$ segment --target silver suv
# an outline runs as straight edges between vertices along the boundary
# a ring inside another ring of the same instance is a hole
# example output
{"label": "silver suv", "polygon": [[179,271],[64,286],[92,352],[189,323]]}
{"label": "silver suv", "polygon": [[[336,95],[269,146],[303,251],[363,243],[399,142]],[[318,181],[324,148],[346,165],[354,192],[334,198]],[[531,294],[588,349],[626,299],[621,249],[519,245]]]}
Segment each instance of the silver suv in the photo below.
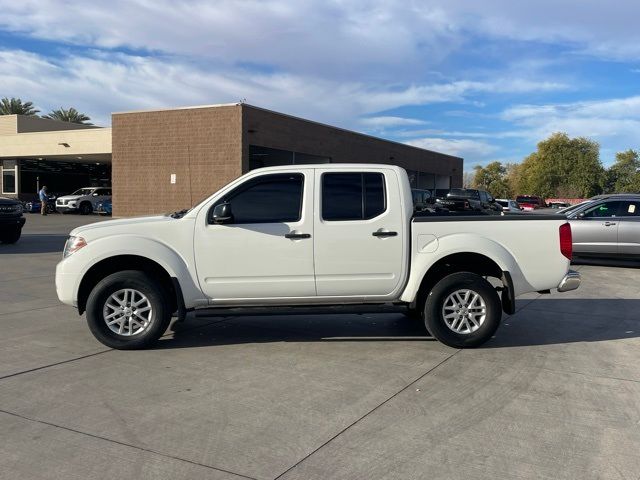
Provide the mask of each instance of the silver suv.
{"label": "silver suv", "polygon": [[584,256],[640,258],[640,194],[614,194],[598,196],[565,213],[570,222],[572,229],[574,256]]}

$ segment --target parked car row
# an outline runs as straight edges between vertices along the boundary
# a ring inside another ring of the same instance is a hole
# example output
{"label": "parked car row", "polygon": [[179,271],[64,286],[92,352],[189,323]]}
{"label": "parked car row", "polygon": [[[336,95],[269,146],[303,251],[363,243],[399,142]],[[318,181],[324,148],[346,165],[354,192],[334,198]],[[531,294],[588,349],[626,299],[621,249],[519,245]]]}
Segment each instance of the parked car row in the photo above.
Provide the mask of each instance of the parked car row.
{"label": "parked car row", "polygon": [[[112,193],[111,188],[105,187],[85,187],[67,195],[59,195],[51,194],[47,203],[46,213],[79,213],[83,215],[94,213],[98,213],[102,215],[111,215],[111,197]],[[29,202],[24,202],[23,207],[24,211],[30,213],[41,213],[41,201],[37,198]]]}

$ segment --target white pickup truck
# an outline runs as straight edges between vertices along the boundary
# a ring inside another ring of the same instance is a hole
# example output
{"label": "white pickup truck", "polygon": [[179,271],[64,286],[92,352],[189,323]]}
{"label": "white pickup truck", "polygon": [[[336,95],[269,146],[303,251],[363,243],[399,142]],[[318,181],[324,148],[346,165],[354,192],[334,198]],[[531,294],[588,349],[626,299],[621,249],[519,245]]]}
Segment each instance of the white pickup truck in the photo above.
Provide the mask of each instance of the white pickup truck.
{"label": "white pickup truck", "polygon": [[580,274],[569,270],[572,243],[570,226],[563,217],[519,214],[505,215],[414,214],[411,190],[406,172],[397,166],[357,164],[329,164],[274,167],[252,170],[189,210],[156,216],[113,220],[80,227],[72,231],[56,270],[56,289],[60,300],[85,312],[90,330],[101,343],[117,349],[145,348],[162,336],[174,315],[183,320],[188,311],[201,308],[253,306],[404,304],[413,315],[423,318],[430,333],[444,344],[458,348],[479,346],[496,332],[503,312],[514,313],[516,295],[531,292],[568,291],[580,286]]}

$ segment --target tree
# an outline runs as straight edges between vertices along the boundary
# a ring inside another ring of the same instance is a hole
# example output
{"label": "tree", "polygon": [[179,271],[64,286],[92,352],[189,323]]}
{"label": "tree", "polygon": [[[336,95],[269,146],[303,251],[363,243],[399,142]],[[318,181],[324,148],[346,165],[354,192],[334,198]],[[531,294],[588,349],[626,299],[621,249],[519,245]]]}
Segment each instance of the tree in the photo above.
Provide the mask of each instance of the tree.
{"label": "tree", "polygon": [[511,198],[512,192],[506,178],[507,169],[498,161],[490,162],[486,167],[478,166],[474,167],[475,173],[473,184],[474,187],[489,191],[494,197],[501,198]]}
{"label": "tree", "polygon": [[5,97],[0,100],[0,115],[7,115],[18,114],[22,115],[33,116],[40,112],[34,108],[32,102],[25,102],[23,103],[21,99],[12,97],[11,99]]}
{"label": "tree", "polygon": [[43,118],[51,119],[79,124],[90,125],[93,125],[89,123],[90,117],[82,113],[78,112],[75,108],[71,107],[72,108],[66,109],[62,108],[52,111],[48,114],[43,116]]}
{"label": "tree", "polygon": [[471,188],[474,178],[474,172],[464,171],[463,174],[463,188]]}
{"label": "tree", "polygon": [[606,191],[610,193],[618,192],[616,193],[636,192],[640,191],[640,155],[638,151],[630,149],[623,152],[616,153],[616,162],[607,170],[606,187]]}
{"label": "tree", "polygon": [[605,182],[605,171],[599,158],[599,143],[584,137],[570,138],[566,133],[554,133],[549,138],[538,143],[537,151],[528,156],[523,162],[520,168],[519,193],[524,194],[533,194],[545,197],[589,197],[602,192]]}

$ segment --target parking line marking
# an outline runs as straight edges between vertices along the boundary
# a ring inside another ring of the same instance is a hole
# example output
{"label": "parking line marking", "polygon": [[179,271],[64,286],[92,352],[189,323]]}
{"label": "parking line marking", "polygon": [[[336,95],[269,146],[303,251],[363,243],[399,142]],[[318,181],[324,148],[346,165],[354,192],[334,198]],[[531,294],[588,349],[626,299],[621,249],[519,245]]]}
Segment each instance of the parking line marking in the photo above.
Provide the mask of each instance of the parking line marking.
{"label": "parking line marking", "polygon": [[434,371],[439,367],[459,353],[462,350],[457,350],[449,356],[441,361],[401,389],[392,395],[347,426],[297,462],[279,475],[275,477],[275,480],[279,479],[302,463],[334,440],[338,437],[383,406],[416,383]]}
{"label": "parking line marking", "polygon": [[53,423],[29,417],[13,412],[0,409],[0,413],[2,413],[16,417],[24,420],[49,426],[97,439],[109,442],[160,456],[202,467],[233,475],[250,480],[257,480],[255,478],[233,472],[232,471],[193,461],[176,456],[167,454],[116,440],[67,427]]}

